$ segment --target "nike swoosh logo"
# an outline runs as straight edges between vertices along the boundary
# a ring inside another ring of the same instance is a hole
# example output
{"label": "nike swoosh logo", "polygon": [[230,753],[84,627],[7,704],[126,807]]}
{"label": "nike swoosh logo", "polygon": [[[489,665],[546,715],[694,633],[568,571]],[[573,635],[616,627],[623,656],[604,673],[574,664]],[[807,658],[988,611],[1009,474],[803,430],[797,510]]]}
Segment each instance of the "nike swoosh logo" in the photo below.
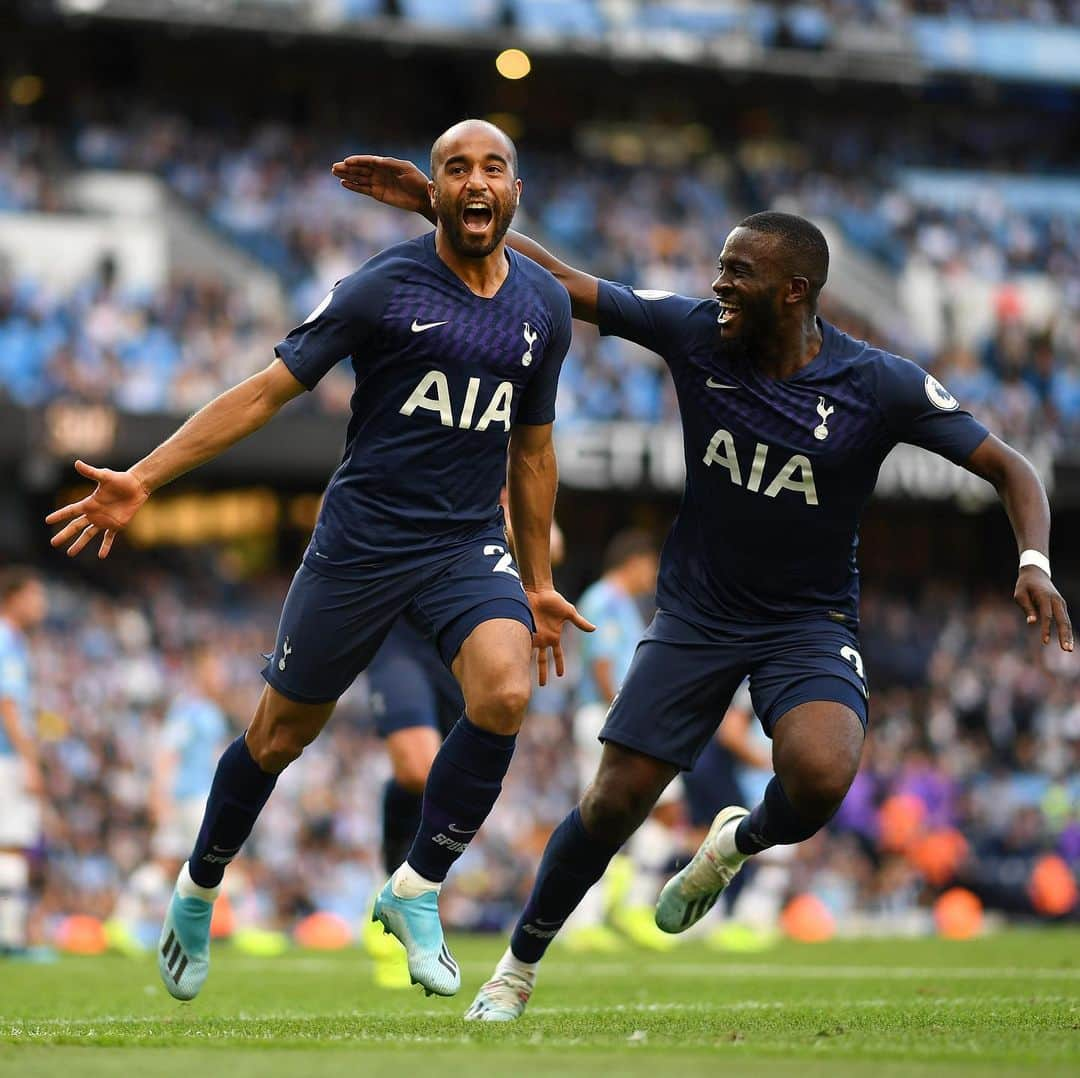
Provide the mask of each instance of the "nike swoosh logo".
{"label": "nike swoosh logo", "polygon": [[458,834],[467,835],[475,834],[480,829],[465,830],[457,827],[452,823],[447,826],[449,830]]}
{"label": "nike swoosh logo", "polygon": [[738,385],[730,385],[717,382],[710,376],[706,381],[706,386],[709,388],[725,390],[736,390],[740,388]]}
{"label": "nike swoosh logo", "polygon": [[432,328],[447,324],[447,321],[440,321],[422,324],[418,322],[415,318],[411,326],[411,331],[414,333],[420,333]]}

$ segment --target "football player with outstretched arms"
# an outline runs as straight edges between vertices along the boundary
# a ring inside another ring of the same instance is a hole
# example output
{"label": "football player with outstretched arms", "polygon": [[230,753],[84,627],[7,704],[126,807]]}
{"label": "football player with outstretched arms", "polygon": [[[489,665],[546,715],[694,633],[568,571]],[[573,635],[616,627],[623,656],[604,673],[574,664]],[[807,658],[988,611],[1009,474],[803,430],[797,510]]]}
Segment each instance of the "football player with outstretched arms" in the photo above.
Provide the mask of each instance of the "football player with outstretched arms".
{"label": "football player with outstretched arms", "polygon": [[[218,763],[199,834],[178,879],[159,947],[159,972],[170,994],[190,1000],[208,974],[210,916],[226,866],[241,849],[281,772],[319,734],[338,698],[368,664],[398,617],[406,612],[436,644],[461,686],[466,708],[431,764],[417,833],[406,857],[377,897],[373,915],[407,948],[410,976],[430,994],[452,995],[460,985],[459,970],[444,941],[436,902],[441,883],[488,815],[499,793],[530,694],[530,663],[535,646],[541,682],[546,679],[549,650],[562,675],[561,629],[566,621],[592,628],[552,586],[548,542],[558,473],[551,435],[558,375],[571,337],[567,294],[545,269],[505,247],[504,237],[521,195],[516,149],[504,131],[475,119],[450,127],[432,146],[429,201],[438,223],[434,232],[387,249],[335,285],[305,321],[278,344],[270,366],[210,402],[145,458],[123,473],[76,462],[77,471],[97,484],[91,495],[51,513],[47,522],[61,526],[51,541],[75,556],[100,533],[99,557],[107,556],[115,537],[156,489],[216,456],[269,421],[280,408],[349,356],[357,379],[343,460],[330,481],[310,543],[285,600],[273,652],[262,673],[267,684],[247,731],[228,747]],[[517,563],[508,552],[498,498],[505,480],[517,529]]]}

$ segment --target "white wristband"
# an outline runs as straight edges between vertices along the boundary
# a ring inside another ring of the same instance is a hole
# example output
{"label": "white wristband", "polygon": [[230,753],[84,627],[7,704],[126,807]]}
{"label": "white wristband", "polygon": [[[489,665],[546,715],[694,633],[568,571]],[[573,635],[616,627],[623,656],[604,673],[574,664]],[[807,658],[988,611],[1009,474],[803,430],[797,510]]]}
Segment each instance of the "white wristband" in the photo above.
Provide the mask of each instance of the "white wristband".
{"label": "white wristband", "polygon": [[1050,562],[1047,556],[1037,550],[1031,549],[1027,549],[1020,554],[1019,563],[1020,568],[1030,565],[1040,568],[1047,576],[1051,576],[1051,569]]}

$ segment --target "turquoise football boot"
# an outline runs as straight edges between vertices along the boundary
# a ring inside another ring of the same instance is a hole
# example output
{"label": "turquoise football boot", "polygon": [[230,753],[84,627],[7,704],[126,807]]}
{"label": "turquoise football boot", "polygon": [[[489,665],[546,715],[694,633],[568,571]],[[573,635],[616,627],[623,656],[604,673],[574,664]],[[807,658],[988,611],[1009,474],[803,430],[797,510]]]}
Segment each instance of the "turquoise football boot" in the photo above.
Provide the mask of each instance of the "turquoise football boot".
{"label": "turquoise football boot", "polygon": [[165,987],[174,998],[187,1001],[194,998],[205,983],[209,970],[210,927],[214,900],[181,893],[193,888],[216,897],[221,887],[211,890],[197,887],[191,880],[186,862],[182,867],[169,904],[161,934],[158,951],[158,970]]}
{"label": "turquoise football boot", "polygon": [[446,946],[438,911],[438,895],[433,891],[426,892],[415,898],[403,899],[393,894],[392,881],[388,880],[375,901],[371,920],[381,922],[386,932],[395,936],[405,948],[411,982],[421,985],[427,995],[453,996],[459,990],[461,982],[459,967]]}

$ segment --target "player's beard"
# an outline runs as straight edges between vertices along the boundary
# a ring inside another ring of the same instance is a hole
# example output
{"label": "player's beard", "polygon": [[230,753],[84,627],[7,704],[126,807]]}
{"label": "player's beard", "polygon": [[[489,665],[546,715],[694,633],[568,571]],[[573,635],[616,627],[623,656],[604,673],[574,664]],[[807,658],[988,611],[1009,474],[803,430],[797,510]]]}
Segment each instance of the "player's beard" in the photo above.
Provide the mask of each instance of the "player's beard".
{"label": "player's beard", "polygon": [[459,256],[478,259],[487,257],[496,249],[510,227],[516,210],[517,199],[513,191],[503,198],[493,198],[490,203],[493,217],[491,230],[480,234],[470,232],[465,227],[462,215],[465,203],[470,200],[466,196],[450,207],[436,193],[436,214],[453,249]]}
{"label": "player's beard", "polygon": [[737,335],[719,337],[717,348],[718,355],[733,367],[752,364],[755,357],[764,351],[769,351],[768,345],[776,322],[775,306],[776,296],[766,293],[752,297],[740,296],[740,330]]}

